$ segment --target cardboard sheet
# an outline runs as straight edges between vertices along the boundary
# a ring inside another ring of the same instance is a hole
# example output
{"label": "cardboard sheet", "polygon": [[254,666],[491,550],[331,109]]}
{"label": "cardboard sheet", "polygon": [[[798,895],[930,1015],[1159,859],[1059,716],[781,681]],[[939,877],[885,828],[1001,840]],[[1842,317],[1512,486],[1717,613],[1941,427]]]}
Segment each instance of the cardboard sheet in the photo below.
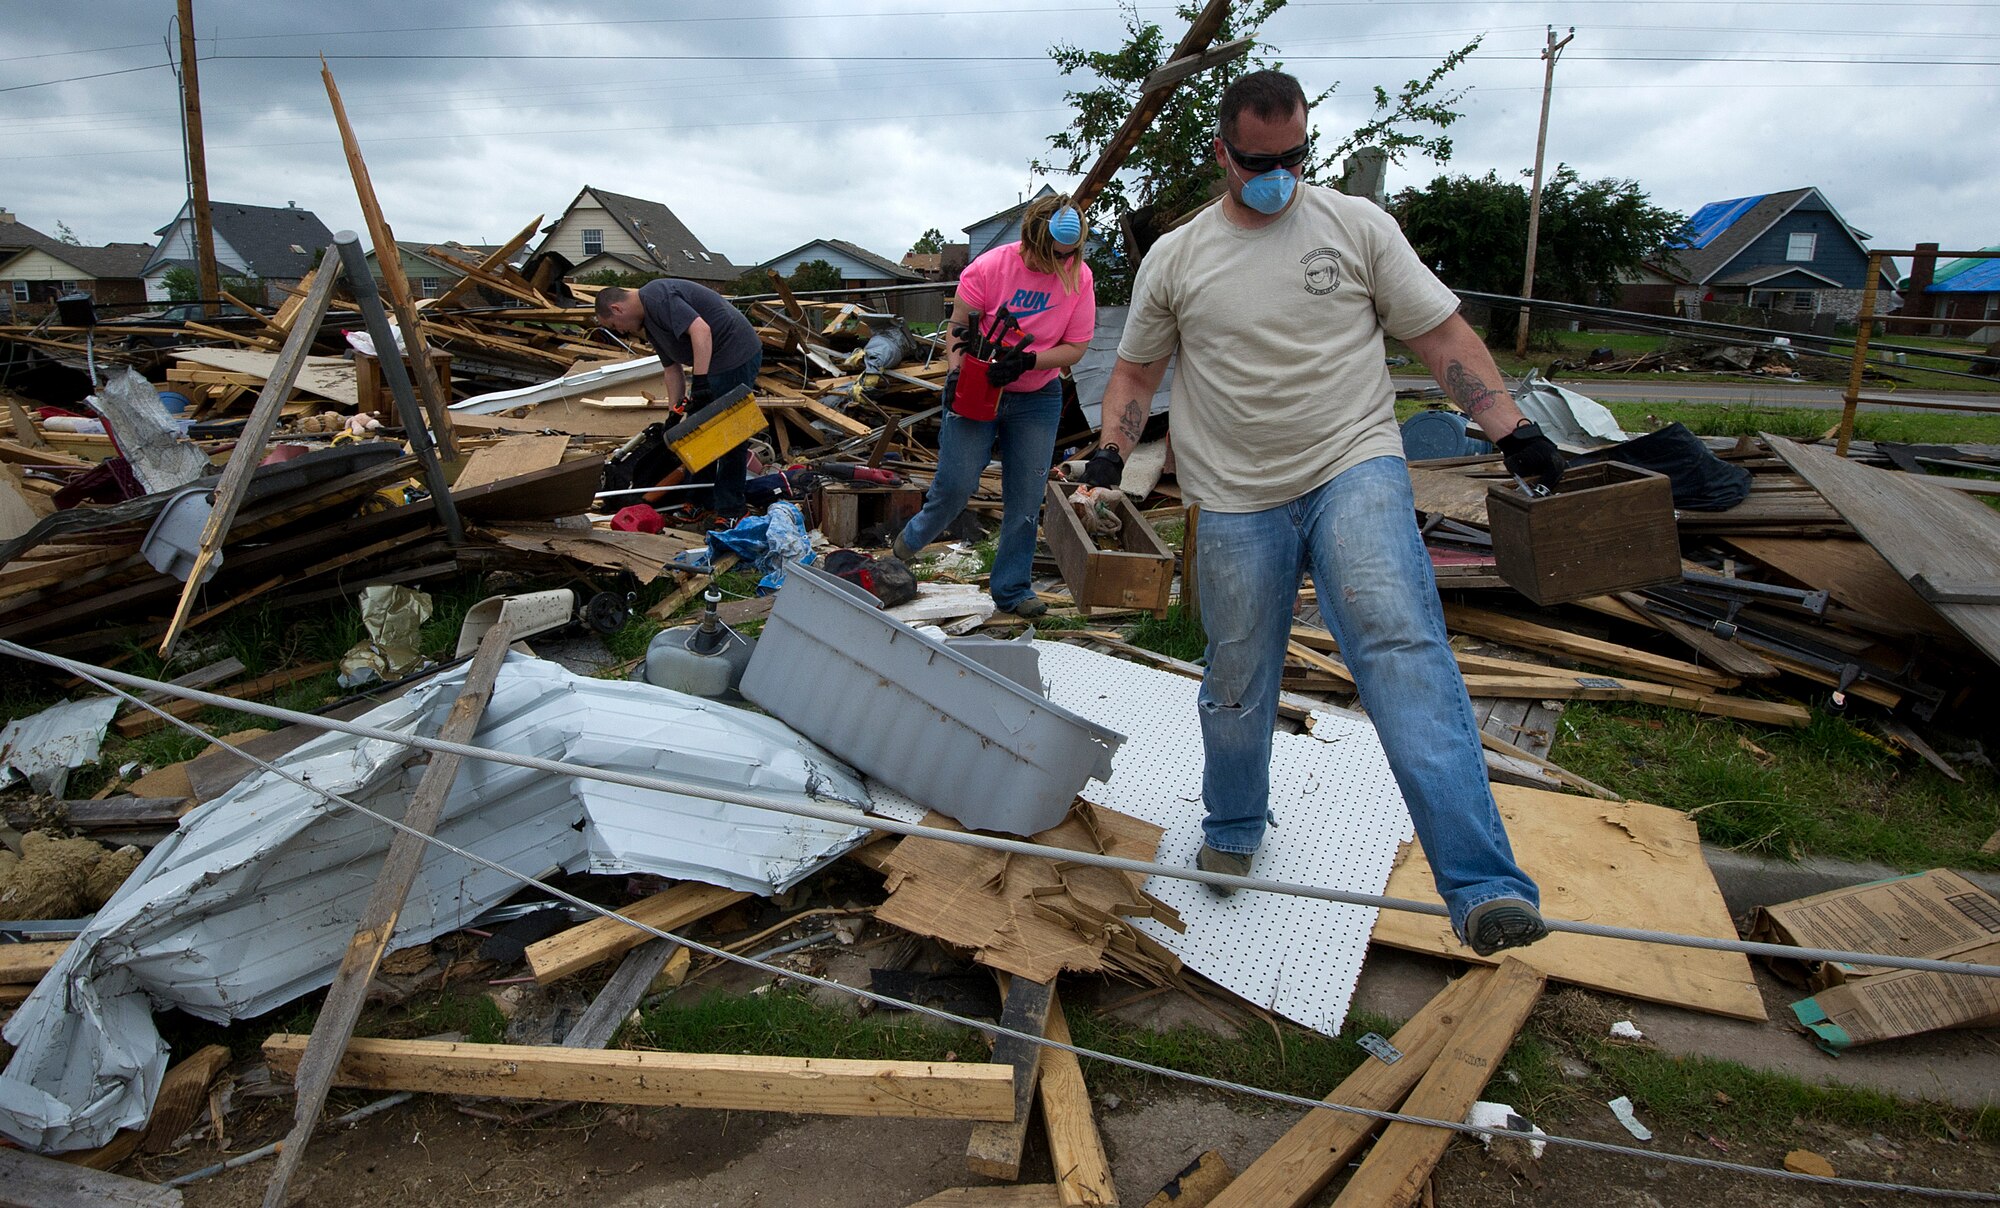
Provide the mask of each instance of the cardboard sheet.
{"label": "cardboard sheet", "polygon": [[[1771,942],[2000,965],[2000,901],[1950,870],[1936,870],[1837,890],[1759,910],[1755,935]],[[1794,1013],[1828,1051],[1946,1028],[2000,1024],[2000,979],[1827,962],[1797,965],[1788,971],[1820,993],[1791,1005]]]}
{"label": "cardboard sheet", "polygon": [[[1737,933],[1714,877],[1703,860],[1694,821],[1677,811],[1641,802],[1614,803],[1514,786],[1493,785],[1516,858],[1542,889],[1542,910],[1551,917],[1732,939]],[[1554,979],[1645,1000],[1741,1019],[1762,1020],[1767,1017],[1747,957],[1734,953],[1561,934],[1510,952]],[[1494,965],[1499,958],[1482,958],[1456,942],[1443,918],[1385,910],[1376,923],[1373,939],[1380,944]],[[1419,846],[1408,845],[1383,892],[1390,896],[1437,902],[1431,870]]]}

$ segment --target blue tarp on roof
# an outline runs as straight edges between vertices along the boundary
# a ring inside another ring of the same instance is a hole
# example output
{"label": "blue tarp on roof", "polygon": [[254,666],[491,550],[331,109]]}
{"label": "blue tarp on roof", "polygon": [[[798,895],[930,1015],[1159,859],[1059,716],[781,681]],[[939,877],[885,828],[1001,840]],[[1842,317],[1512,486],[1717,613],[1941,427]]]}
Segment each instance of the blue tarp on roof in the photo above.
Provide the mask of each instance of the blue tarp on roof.
{"label": "blue tarp on roof", "polygon": [[[1933,284],[1929,288],[1930,292],[2000,292],[2000,259],[1981,259],[1965,258],[1940,267]],[[1989,248],[1981,250],[2000,250],[2000,248]]]}
{"label": "blue tarp on roof", "polygon": [[1690,235],[1685,241],[1671,246],[1695,249],[1705,247],[1763,199],[1765,194],[1709,203],[1700,208],[1689,220],[1688,228]]}

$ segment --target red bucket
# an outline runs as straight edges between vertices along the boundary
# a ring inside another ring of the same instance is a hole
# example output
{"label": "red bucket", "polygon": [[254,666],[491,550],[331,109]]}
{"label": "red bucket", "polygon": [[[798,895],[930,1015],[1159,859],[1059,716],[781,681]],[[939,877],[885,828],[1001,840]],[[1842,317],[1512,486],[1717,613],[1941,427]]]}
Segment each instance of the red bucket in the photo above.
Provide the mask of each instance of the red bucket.
{"label": "red bucket", "polygon": [[966,354],[962,359],[951,409],[961,416],[974,421],[991,421],[995,419],[1002,388],[992,385],[988,376],[989,362]]}

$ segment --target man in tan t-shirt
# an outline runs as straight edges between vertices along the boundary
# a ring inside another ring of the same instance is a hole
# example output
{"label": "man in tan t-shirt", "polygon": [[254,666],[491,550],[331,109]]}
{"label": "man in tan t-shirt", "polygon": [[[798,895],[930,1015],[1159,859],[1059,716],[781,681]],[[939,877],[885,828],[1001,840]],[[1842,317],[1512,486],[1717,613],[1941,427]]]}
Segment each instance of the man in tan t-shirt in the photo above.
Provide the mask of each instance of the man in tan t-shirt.
{"label": "man in tan t-shirt", "polygon": [[1322,614],[1360,688],[1459,936],[1482,955],[1536,941],[1544,934],[1537,888],[1515,862],[1487,781],[1478,731],[1446,634],[1428,557],[1420,538],[1384,357],[1384,333],[1406,343],[1434,373],[1450,398],[1498,442],[1511,471],[1554,485],[1564,466],[1557,448],[1514,406],[1490,354],[1458,312],[1457,298],[1419,260],[1393,220],[1369,202],[1301,183],[1297,174],[1310,152],[1304,91],[1290,75],[1263,70],[1237,79],[1223,93],[1214,150],[1227,178],[1227,196],[1152,248],[1136,278],[1131,309],[1103,403],[1104,441],[1086,468],[1086,481],[1113,485],[1124,452],[1135,447],[1170,355],[1179,354],[1170,411],[1176,470],[1184,498],[1202,507],[1195,558],[1209,655],[1199,703],[1205,750],[1203,872],[1248,875],[1268,822],[1269,765],[1281,670],[1302,571],[1311,567]]}

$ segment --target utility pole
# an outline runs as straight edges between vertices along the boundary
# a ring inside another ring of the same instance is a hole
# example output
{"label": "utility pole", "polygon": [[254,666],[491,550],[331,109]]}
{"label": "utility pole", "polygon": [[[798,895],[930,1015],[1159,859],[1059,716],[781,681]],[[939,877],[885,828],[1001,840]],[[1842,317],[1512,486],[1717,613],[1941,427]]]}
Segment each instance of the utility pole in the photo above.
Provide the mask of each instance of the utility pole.
{"label": "utility pole", "polygon": [[1545,62],[1545,79],[1538,133],[1527,239],[1525,272],[1521,292],[1524,303],[1520,313],[1515,349],[1516,357],[1526,357],[1530,323],[1530,308],[1525,301],[1532,298],[1537,247],[1545,146],[1555,65],[1560,51],[1574,38],[1574,26],[1559,42],[1550,25],[1547,29],[1547,45],[1541,56]]}
{"label": "utility pole", "polygon": [[210,211],[198,85],[192,0],[177,0],[189,194],[199,285],[199,299],[206,317],[210,302],[221,294],[215,253]]}

